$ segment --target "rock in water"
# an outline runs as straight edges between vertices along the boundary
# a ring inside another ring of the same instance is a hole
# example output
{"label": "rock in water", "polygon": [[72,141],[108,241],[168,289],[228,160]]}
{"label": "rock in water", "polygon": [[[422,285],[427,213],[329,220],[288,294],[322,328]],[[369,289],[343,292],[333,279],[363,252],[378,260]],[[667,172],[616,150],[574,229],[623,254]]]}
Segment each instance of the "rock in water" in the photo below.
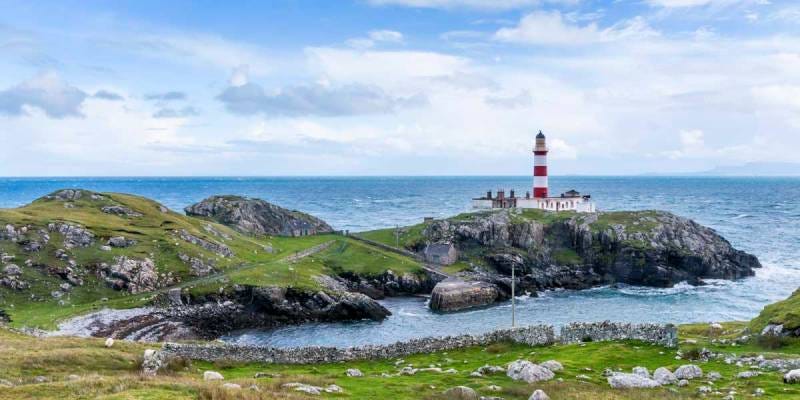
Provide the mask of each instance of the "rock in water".
{"label": "rock in water", "polygon": [[305,213],[286,209],[259,199],[255,199],[238,196],[228,195],[224,196],[212,196],[196,204],[185,208],[186,215],[206,217],[247,234],[259,235],[302,236],[332,232],[333,230],[327,223],[315,217]]}
{"label": "rock in water", "polygon": [[432,310],[448,312],[489,305],[497,301],[500,296],[500,292],[494,284],[479,281],[467,282],[456,279],[448,279],[437,284],[433,289],[429,306]]}
{"label": "rock in water", "polygon": [[522,380],[528,383],[532,383],[549,380],[554,378],[554,373],[548,369],[524,360],[517,360],[508,365],[507,376],[514,380]]}

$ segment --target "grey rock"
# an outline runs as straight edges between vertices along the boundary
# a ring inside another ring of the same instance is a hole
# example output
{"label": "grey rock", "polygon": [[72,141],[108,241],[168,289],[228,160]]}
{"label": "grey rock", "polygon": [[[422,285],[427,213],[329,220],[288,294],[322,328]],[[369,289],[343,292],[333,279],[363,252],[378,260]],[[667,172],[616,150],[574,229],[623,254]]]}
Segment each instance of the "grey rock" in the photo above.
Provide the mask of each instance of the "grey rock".
{"label": "grey rock", "polygon": [[757,371],[742,371],[737,374],[737,378],[740,379],[747,379],[755,377],[760,375],[761,374]]}
{"label": "grey rock", "polygon": [[655,370],[653,374],[653,379],[663,385],[667,385],[675,383],[677,380],[676,376],[668,369],[664,367],[660,367]]}
{"label": "grey rock", "polygon": [[645,367],[637,366],[632,369],[632,373],[641,376],[645,378],[650,378],[650,375],[649,370]]}
{"label": "grey rock", "polygon": [[191,234],[184,229],[175,231],[178,237],[187,242],[193,244],[210,251],[222,257],[232,257],[234,254],[232,250],[226,245],[203,239]]}
{"label": "grey rock", "polygon": [[766,336],[781,336],[783,333],[784,328],[783,324],[769,324],[763,328],[761,334],[761,335]]}
{"label": "grey rock", "polygon": [[450,278],[436,284],[432,292],[429,305],[432,310],[448,312],[489,305],[498,300],[500,293],[496,285],[485,282],[476,281],[468,282],[456,279]]}
{"label": "grey rock", "polygon": [[550,398],[543,390],[539,389],[536,389],[531,395],[528,400],[550,400]]}
{"label": "grey rock", "polygon": [[507,376],[514,380],[521,380],[530,383],[549,380],[554,378],[554,373],[548,369],[524,360],[517,360],[508,365],[507,372]]}
{"label": "grey rock", "polygon": [[112,249],[112,247],[107,245],[103,245],[99,247],[101,251],[111,251]]}
{"label": "grey rock", "polygon": [[722,374],[716,371],[711,371],[706,374],[706,378],[710,380],[711,381],[715,381],[721,379],[722,379]]}
{"label": "grey rock", "polygon": [[159,285],[158,276],[155,264],[148,258],[140,260],[121,256],[115,258],[115,262],[111,265],[103,264],[100,271],[101,275],[112,288],[119,290],[126,290],[132,293],[138,293],[155,290]]}
{"label": "grey rock", "polygon": [[783,379],[784,383],[792,384],[796,383],[800,383],[800,369],[794,369],[785,373]]}
{"label": "grey rock", "polygon": [[696,378],[701,378],[703,375],[702,369],[698,366],[691,364],[683,365],[678,368],[674,373],[677,379],[685,379],[690,380]]}
{"label": "grey rock", "polygon": [[164,360],[163,353],[159,351],[151,349],[144,350],[142,365],[142,374],[146,376],[155,376],[160,368],[162,368]]}
{"label": "grey rock", "polygon": [[7,264],[3,269],[3,273],[7,276],[18,276],[22,274],[22,271],[20,267],[14,264]]}
{"label": "grey rock", "polygon": [[127,207],[122,206],[118,205],[113,205],[109,206],[102,206],[101,211],[105,213],[119,216],[132,217],[141,217],[143,214],[135,211]]}
{"label": "grey rock", "polygon": [[613,388],[653,388],[661,386],[660,383],[652,379],[631,373],[615,373],[607,378],[609,385]]}
{"label": "grey rock", "polygon": [[136,240],[131,239],[127,239],[121,235],[117,237],[110,237],[106,244],[109,246],[117,248],[126,248],[132,246],[136,244]]}
{"label": "grey rock", "polygon": [[423,253],[425,260],[431,263],[443,265],[449,265],[453,264],[457,261],[458,253],[455,246],[451,243],[430,243],[424,248]]}
{"label": "grey rock", "polygon": [[346,375],[349,377],[363,377],[363,373],[358,369],[352,368],[346,370]]}
{"label": "grey rock", "polygon": [[256,235],[301,236],[323,233],[329,233],[334,230],[325,222],[308,214],[297,211],[288,210],[262,200],[229,195],[227,196],[213,196],[206,199],[185,209],[186,215],[206,217],[244,233]]}
{"label": "grey rock", "polygon": [[179,253],[178,255],[179,259],[189,266],[192,276],[205,276],[216,272],[216,263],[212,259],[206,260],[201,258],[195,257],[190,256],[184,253]]}
{"label": "grey rock", "polygon": [[682,379],[677,382],[677,386],[682,387],[688,386],[689,385],[689,381],[685,379]]}
{"label": "grey rock", "polygon": [[563,365],[559,362],[555,360],[550,360],[540,363],[541,366],[546,368],[553,372],[558,372],[564,370]]}
{"label": "grey rock", "polygon": [[88,247],[92,245],[94,241],[94,234],[81,226],[68,223],[58,222],[60,223],[52,223],[48,224],[48,230],[51,232],[56,232],[60,234],[64,237],[64,247],[67,249],[71,249],[77,247]]}
{"label": "grey rock", "polygon": [[479,395],[475,390],[465,386],[456,386],[445,391],[444,394],[445,398],[449,400],[479,400]]}

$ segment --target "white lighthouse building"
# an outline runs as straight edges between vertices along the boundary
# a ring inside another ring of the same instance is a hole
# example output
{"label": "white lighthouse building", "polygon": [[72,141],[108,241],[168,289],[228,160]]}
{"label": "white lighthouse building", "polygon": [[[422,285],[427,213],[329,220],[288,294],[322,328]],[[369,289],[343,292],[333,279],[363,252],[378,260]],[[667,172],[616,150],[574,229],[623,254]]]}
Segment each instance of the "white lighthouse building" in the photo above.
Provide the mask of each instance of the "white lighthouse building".
{"label": "white lighthouse building", "polygon": [[547,160],[548,150],[545,135],[540,131],[536,137],[533,152],[534,156],[532,197],[529,190],[524,197],[517,197],[513,188],[509,193],[508,197],[503,189],[499,189],[495,195],[490,191],[486,192],[486,196],[473,199],[472,204],[473,208],[478,209],[508,208],[537,209],[552,211],[595,212],[595,206],[590,195],[583,195],[573,189],[553,198],[549,196]]}

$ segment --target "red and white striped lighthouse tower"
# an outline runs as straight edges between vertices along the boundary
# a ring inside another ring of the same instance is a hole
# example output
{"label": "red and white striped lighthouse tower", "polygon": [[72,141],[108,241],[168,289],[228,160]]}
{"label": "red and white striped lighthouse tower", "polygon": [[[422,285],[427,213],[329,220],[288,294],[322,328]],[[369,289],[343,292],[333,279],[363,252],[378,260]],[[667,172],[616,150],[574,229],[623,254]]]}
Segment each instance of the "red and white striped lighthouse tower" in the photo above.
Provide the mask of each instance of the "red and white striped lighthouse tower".
{"label": "red and white striped lighthouse tower", "polygon": [[548,186],[547,163],[547,156],[548,150],[546,146],[545,138],[544,134],[540,130],[536,137],[535,144],[533,151],[534,155],[534,171],[533,194],[534,198],[544,198],[548,197]]}

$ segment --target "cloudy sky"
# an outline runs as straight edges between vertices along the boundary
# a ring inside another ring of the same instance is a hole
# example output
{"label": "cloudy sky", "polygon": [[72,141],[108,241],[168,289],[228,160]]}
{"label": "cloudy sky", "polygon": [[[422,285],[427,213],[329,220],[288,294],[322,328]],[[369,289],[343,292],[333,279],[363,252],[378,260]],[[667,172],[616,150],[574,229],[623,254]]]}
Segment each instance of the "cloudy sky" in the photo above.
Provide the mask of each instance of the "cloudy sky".
{"label": "cloudy sky", "polygon": [[751,162],[797,162],[800,143],[800,5],[788,0],[371,0],[337,1],[295,0],[259,2],[114,1],[0,2],[0,176],[291,175],[524,175],[530,171],[532,139],[540,128],[549,136],[553,174],[603,174],[676,173]]}

